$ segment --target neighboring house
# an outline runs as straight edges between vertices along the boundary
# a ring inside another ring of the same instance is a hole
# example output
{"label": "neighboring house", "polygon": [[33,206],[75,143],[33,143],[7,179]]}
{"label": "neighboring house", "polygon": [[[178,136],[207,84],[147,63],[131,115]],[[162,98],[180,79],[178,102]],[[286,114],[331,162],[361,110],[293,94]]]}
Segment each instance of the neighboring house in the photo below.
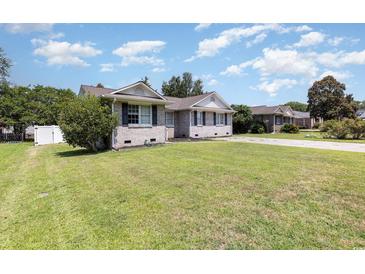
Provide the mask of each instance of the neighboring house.
{"label": "neighboring house", "polygon": [[167,139],[179,137],[194,138],[200,138],[232,135],[232,115],[234,112],[228,104],[215,92],[208,93],[201,95],[184,98],[179,98],[167,96],[163,96],[141,81],[135,83],[119,89],[98,88],[93,86],[81,85],[79,95],[93,95],[111,100],[112,111],[118,113],[119,117],[119,124],[113,132],[111,140],[112,148],[117,149],[124,147],[143,145],[149,143],[164,143]]}
{"label": "neighboring house", "polygon": [[282,125],[287,124],[294,124],[295,115],[293,111],[290,106],[278,105],[280,106],[268,106],[264,105],[262,106],[258,106],[250,107],[253,117],[254,121],[259,121],[264,123],[268,132],[279,132]]}
{"label": "neighboring house", "polygon": [[359,109],[356,113],[357,117],[363,120],[365,120],[365,109]]}
{"label": "neighboring house", "polygon": [[293,111],[295,117],[294,120],[294,124],[301,128],[312,129],[316,121],[315,118],[311,117],[310,116],[310,112]]}

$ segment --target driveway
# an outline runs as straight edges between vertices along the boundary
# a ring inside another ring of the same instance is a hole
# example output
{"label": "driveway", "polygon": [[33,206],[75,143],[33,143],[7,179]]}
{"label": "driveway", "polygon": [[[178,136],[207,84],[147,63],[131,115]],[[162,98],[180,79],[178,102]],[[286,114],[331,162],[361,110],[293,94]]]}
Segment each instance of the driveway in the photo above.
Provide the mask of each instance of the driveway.
{"label": "driveway", "polygon": [[217,138],[215,139],[233,142],[241,142],[262,144],[271,145],[275,145],[297,147],[312,148],[332,150],[345,151],[357,152],[361,152],[365,153],[365,144],[353,143],[338,142],[316,141],[299,140],[281,139],[266,138],[244,137],[225,137],[221,138]]}

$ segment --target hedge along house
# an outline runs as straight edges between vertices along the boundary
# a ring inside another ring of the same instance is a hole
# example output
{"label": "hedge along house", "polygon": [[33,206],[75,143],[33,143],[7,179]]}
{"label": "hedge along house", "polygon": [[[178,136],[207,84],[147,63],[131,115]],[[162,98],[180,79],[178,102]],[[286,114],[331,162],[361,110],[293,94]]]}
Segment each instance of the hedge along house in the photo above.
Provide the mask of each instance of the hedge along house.
{"label": "hedge along house", "polygon": [[179,98],[167,96],[163,96],[141,81],[135,83],[119,89],[98,88],[93,86],[81,85],[79,95],[93,95],[105,98],[111,101],[112,111],[118,113],[119,119],[119,124],[113,132],[111,139],[111,145],[113,149],[117,149],[130,146],[139,146],[148,143],[162,143],[171,138],[181,137],[192,138],[200,138],[220,136],[228,136],[232,134],[232,113],[235,113],[225,101],[215,92],[184,98]]}

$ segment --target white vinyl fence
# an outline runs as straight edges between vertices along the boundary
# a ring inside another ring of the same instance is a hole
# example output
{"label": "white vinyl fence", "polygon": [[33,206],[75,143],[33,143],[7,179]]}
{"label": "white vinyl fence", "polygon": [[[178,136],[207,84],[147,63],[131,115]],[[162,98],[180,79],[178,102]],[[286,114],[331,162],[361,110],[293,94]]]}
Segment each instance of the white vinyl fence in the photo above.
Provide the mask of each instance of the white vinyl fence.
{"label": "white vinyl fence", "polygon": [[53,126],[36,126],[38,125],[34,126],[34,144],[37,145],[52,144],[61,143],[65,142],[63,138],[63,134],[59,126],[51,125]]}

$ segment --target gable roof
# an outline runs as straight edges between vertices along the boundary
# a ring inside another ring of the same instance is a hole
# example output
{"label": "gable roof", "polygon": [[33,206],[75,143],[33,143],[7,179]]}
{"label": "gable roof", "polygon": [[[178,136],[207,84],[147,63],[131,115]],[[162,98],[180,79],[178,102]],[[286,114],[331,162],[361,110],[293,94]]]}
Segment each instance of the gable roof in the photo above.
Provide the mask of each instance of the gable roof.
{"label": "gable roof", "polygon": [[[164,96],[159,93],[147,85],[143,81],[139,81],[134,83],[118,89],[102,88],[97,87],[89,85],[81,85],[79,94],[94,95],[98,97],[104,97],[112,99],[130,100],[141,101],[162,102],[162,104],[167,104],[165,109],[174,110],[186,110],[195,108],[208,109],[215,109],[210,107],[201,107],[196,105],[201,102],[205,99],[211,96],[215,95],[226,107],[221,109],[224,111],[235,112],[226,101],[216,92],[209,92],[199,95],[182,98],[169,96]],[[134,87],[139,85],[142,85],[151,92],[157,96],[155,97],[142,96],[136,95],[123,93],[123,91]]]}
{"label": "gable roof", "polygon": [[79,95],[83,90],[84,94],[90,95],[101,96],[103,95],[112,93],[116,89],[105,88],[101,88],[89,85],[81,85]]}
{"label": "gable roof", "polygon": [[141,85],[161,99],[163,100],[167,100],[164,97],[155,90],[151,88],[151,87],[147,85],[142,81],[138,81],[134,83],[118,89],[111,92],[111,94],[114,94],[123,93],[123,91],[136,86]]}
{"label": "gable roof", "polygon": [[258,106],[250,107],[251,110],[253,115],[268,115],[281,114],[285,116],[293,116],[293,112],[290,106],[279,105],[277,106],[271,106],[261,105],[263,106]]}
{"label": "gable roof", "polygon": [[209,97],[214,95],[218,97],[223,103],[227,108],[225,109],[234,112],[231,107],[227,104],[219,94],[215,92],[208,92],[200,95],[186,97],[182,98],[169,96],[164,96],[168,101],[166,108],[172,110],[183,110],[197,108],[204,108],[202,107],[196,106],[197,104],[201,102],[205,99]]}
{"label": "gable roof", "polygon": [[180,110],[185,109],[191,108],[193,105],[208,97],[212,92],[208,93],[207,93],[199,95],[182,98],[169,96],[165,96],[165,97],[169,102],[167,106],[168,109]]}

